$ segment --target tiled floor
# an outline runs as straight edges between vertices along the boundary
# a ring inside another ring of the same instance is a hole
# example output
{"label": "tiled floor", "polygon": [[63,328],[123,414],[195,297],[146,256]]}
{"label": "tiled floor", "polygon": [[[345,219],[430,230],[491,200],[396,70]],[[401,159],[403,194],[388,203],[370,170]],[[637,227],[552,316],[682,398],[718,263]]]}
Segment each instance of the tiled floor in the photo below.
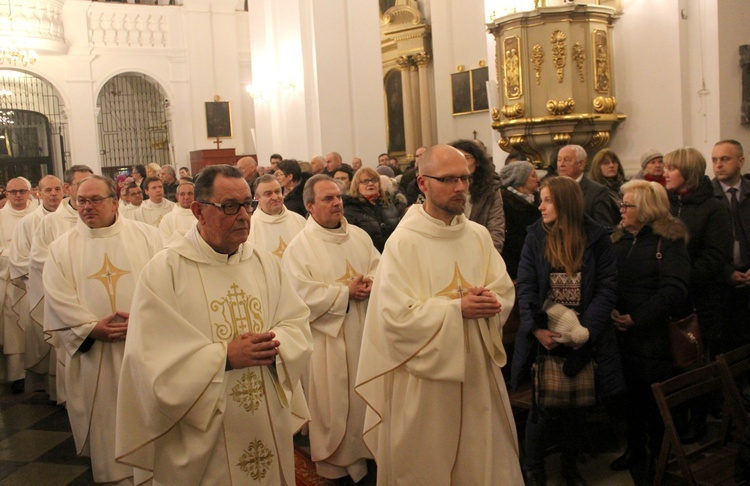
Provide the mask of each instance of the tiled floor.
{"label": "tiled floor", "polygon": [[89,459],[77,456],[74,443],[65,409],[50,402],[48,396],[42,392],[13,395],[7,385],[0,385],[0,486],[18,485],[29,486],[41,485],[48,486],[61,486],[65,485],[84,486],[94,484]]}

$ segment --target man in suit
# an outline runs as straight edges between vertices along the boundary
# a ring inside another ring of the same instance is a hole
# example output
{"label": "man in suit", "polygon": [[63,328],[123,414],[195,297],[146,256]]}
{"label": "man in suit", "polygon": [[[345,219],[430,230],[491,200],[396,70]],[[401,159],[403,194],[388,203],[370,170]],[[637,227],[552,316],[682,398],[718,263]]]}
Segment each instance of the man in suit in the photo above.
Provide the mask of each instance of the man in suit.
{"label": "man in suit", "polygon": [[585,149],[579,145],[568,145],[559,150],[557,162],[559,175],[568,177],[577,181],[583,193],[585,213],[604,226],[615,227],[619,221],[619,210],[615,206],[605,187],[587,178],[584,173],[587,161],[587,155]]}
{"label": "man in suit", "polygon": [[711,159],[715,176],[713,180],[714,196],[727,204],[732,214],[734,239],[733,264],[724,270],[730,288],[727,294],[727,304],[723,321],[726,328],[721,334],[729,339],[724,344],[725,351],[750,342],[750,243],[750,181],[742,177],[741,171],[744,164],[744,155],[742,145],[734,140],[723,140],[716,143],[712,151]]}

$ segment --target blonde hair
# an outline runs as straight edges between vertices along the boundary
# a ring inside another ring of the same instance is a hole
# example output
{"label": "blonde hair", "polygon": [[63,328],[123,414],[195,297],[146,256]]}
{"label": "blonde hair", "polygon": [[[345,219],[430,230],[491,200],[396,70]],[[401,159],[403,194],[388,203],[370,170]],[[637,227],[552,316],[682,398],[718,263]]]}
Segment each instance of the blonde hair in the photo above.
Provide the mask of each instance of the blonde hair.
{"label": "blonde hair", "polygon": [[146,165],[146,169],[147,177],[158,177],[160,173],[161,168],[157,163],[153,162]]}
{"label": "blonde hair", "polygon": [[565,177],[551,177],[544,181],[541,188],[548,188],[557,217],[556,221],[550,224],[543,223],[542,226],[547,236],[546,241],[545,255],[553,268],[564,268],[567,274],[572,276],[582,268],[586,241],[583,194],[578,183],[572,179]]}
{"label": "blonde hair", "polygon": [[667,153],[664,157],[665,168],[673,167],[677,169],[685,180],[685,189],[694,190],[698,187],[705,174],[706,168],[706,162],[704,157],[697,149],[690,147],[684,147]]}
{"label": "blonde hair", "polygon": [[388,197],[386,196],[385,189],[381,183],[380,174],[374,169],[370,167],[363,167],[355,173],[350,186],[350,195],[364,201],[365,199],[359,191],[359,183],[362,178],[372,178],[377,180],[381,200],[385,206],[389,205]]}
{"label": "blonde hair", "polygon": [[621,188],[621,193],[624,195],[628,193],[632,194],[637,216],[639,222],[647,225],[651,225],[656,222],[675,219],[670,215],[670,205],[666,189],[660,184],[656,182],[643,180],[633,180],[624,184]]}

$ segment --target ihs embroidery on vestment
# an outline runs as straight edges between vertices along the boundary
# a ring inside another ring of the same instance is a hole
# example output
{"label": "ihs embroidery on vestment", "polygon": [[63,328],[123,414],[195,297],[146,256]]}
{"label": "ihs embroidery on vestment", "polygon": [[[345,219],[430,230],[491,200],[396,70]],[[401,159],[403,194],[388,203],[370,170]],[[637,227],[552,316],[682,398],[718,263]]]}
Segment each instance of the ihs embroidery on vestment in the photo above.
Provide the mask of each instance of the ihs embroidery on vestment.
{"label": "ihs embroidery on vestment", "polygon": [[263,331],[264,325],[261,302],[258,298],[247,295],[237,284],[232,284],[225,297],[211,302],[210,307],[214,313],[220,313],[223,321],[213,323],[218,338],[222,340],[231,340],[245,333],[250,332],[258,333]]}

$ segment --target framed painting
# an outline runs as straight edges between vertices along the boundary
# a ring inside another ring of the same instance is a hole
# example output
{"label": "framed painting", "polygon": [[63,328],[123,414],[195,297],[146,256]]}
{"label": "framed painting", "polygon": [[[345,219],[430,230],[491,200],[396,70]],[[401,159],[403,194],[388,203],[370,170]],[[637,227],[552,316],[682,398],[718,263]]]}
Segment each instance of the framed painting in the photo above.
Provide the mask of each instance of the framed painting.
{"label": "framed painting", "polygon": [[463,71],[451,74],[452,94],[453,115],[467,114],[472,112],[472,94],[471,71]]}
{"label": "framed painting", "polygon": [[206,102],[205,107],[207,134],[208,138],[232,138],[231,110],[229,102],[221,101],[216,102]]}

